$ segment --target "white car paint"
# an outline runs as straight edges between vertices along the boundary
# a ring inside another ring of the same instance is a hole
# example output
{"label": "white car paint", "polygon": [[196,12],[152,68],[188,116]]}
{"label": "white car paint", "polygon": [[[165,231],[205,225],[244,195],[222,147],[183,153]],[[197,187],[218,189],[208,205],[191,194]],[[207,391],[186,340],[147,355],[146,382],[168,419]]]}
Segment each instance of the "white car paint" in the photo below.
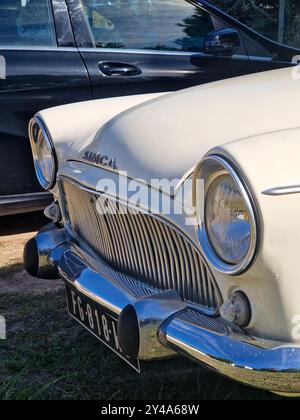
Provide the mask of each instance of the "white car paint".
{"label": "white car paint", "polygon": [[[262,191],[275,187],[300,185],[299,157],[300,153],[300,83],[292,78],[291,69],[252,75],[210,84],[167,95],[143,95],[136,97],[119,98],[65,106],[44,111],[39,113],[55,145],[61,173],[75,177],[88,186],[94,187],[101,175],[115,180],[119,172],[103,167],[86,166],[82,162],[82,157],[86,149],[115,159],[119,170],[126,170],[133,179],[143,178],[148,182],[154,178],[183,178],[186,173],[197,166],[205,154],[218,153],[231,159],[243,175],[256,200],[260,223],[260,245],[258,255],[253,265],[244,274],[234,277],[222,274],[212,269],[224,299],[237,289],[245,292],[251,301],[253,316],[248,332],[265,338],[300,344],[300,339],[294,333],[294,321],[300,313],[300,272],[298,263],[300,246],[300,194],[280,196],[265,196]],[[197,237],[197,228],[186,225],[185,214],[168,216],[179,227],[200,247]],[[192,207],[192,196],[186,207]]]}

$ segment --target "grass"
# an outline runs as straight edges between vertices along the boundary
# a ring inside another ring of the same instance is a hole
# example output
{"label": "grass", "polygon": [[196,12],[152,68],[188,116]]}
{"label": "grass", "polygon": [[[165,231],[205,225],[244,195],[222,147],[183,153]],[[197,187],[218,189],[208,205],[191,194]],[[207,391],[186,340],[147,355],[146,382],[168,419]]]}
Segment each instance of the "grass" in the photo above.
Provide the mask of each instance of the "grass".
{"label": "grass", "polygon": [[23,263],[19,262],[15,262],[17,263],[5,265],[1,267],[0,268],[0,278],[5,278],[9,276],[12,276],[22,271],[23,267]]}
{"label": "grass", "polygon": [[254,390],[222,378],[201,368],[182,358],[161,362],[142,364],[142,375],[137,374],[67,315],[64,294],[60,292],[36,297],[27,295],[0,295],[0,314],[6,317],[8,329],[6,341],[0,341],[0,400],[51,400],[55,399],[70,400],[78,399],[111,400],[117,399],[144,400],[165,400],[203,399],[208,400],[247,399],[278,399],[271,394]]}

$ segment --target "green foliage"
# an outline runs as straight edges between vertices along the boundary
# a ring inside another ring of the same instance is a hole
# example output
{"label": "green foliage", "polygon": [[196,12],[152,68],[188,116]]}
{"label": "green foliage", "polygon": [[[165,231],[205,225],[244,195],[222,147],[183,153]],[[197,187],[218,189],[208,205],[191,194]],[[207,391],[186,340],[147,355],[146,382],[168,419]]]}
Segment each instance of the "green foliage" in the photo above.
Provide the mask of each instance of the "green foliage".
{"label": "green foliage", "polygon": [[300,48],[300,17],[299,0],[208,0],[213,4],[244,23],[248,26],[269,38],[286,44]]}

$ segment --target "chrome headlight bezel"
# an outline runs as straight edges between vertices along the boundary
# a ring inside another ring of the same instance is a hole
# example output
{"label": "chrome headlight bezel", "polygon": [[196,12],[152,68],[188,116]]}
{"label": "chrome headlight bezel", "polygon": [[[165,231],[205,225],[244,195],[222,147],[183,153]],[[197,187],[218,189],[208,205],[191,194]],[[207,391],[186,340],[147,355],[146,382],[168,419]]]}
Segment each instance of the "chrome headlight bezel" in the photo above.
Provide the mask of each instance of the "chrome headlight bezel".
{"label": "chrome headlight bezel", "polygon": [[[56,179],[57,167],[57,161],[53,143],[42,121],[37,117],[31,119],[29,126],[29,135],[33,157],[34,165],[36,174],[39,182],[43,189],[50,190],[54,187]],[[37,147],[40,140],[40,134],[48,149],[51,154],[51,162],[52,172],[49,180],[47,180],[39,163],[38,151]],[[38,130],[35,129],[38,128]]]}
{"label": "chrome headlight bezel", "polygon": [[[241,274],[247,270],[254,260],[257,253],[259,240],[258,219],[258,214],[253,197],[245,181],[233,164],[226,159],[218,155],[211,155],[206,157],[201,161],[197,175],[197,179],[204,180],[204,206],[203,211],[199,210],[203,200],[203,195],[201,198],[197,189],[197,198],[198,230],[198,235],[201,247],[204,255],[210,264],[218,271],[224,274],[231,275],[236,275]],[[228,263],[221,258],[213,246],[206,225],[206,207],[207,195],[212,185],[219,177],[225,175],[229,175],[238,189],[246,207],[249,215],[249,220],[251,233],[249,249],[247,253],[240,261],[235,264]]]}

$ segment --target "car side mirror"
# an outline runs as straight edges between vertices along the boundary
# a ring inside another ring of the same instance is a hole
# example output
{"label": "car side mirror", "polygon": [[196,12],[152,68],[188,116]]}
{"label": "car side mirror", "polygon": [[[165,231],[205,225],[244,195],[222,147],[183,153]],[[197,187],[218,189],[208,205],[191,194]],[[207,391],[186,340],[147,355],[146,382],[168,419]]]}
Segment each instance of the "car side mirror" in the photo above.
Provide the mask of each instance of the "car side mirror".
{"label": "car side mirror", "polygon": [[241,45],[240,37],[238,32],[233,29],[223,29],[208,33],[204,40],[204,53],[208,54],[228,56],[232,56],[237,52]]}

